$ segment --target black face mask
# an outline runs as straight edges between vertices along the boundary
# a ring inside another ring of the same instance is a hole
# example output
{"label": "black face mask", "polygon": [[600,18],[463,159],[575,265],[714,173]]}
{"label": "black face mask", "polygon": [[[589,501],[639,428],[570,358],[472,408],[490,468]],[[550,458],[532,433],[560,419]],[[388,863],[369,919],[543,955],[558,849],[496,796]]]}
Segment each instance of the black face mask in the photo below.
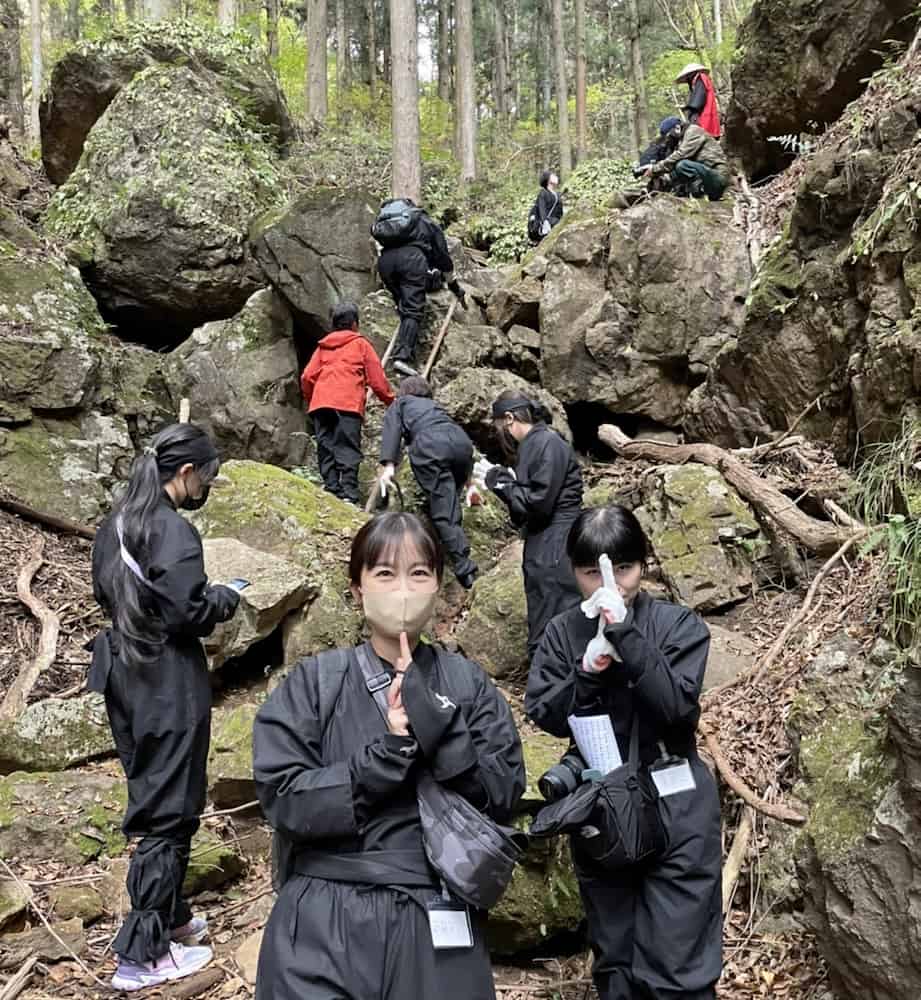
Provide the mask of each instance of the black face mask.
{"label": "black face mask", "polygon": [[193,511],[200,509],[204,506],[208,499],[211,487],[209,486],[204,486],[200,497],[196,498],[187,497],[179,504],[182,509]]}

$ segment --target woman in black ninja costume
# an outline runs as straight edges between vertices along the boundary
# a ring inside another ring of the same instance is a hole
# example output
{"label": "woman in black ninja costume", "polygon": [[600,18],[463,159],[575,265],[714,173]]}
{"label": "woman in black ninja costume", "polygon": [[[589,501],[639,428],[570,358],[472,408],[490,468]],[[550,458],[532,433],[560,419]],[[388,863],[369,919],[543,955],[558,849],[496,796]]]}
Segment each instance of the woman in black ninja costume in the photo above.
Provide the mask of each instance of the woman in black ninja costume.
{"label": "woman in black ninja costume", "polygon": [[178,424],[161,431],[135,462],[125,493],[97,533],[92,558],[94,595],[113,623],[95,639],[88,687],[104,694],[113,738],[128,781],[128,805],[123,825],[125,836],[141,838],[131,860],[127,884],[132,907],[112,945],[120,961],[111,985],[118,990],[133,991],[190,975],[211,961],[211,948],[182,945],[183,941],[197,945],[207,930],[204,919],[193,915],[181,895],[191,843],[206,798],[206,765],[210,735],[211,690],[206,659],[200,640],[233,615],[240,597],[233,587],[209,585],[204,571],[202,544],[197,530],[177,512],[202,507],[221,463],[209,436],[192,424]]}
{"label": "woman in black ninja costume", "polygon": [[582,495],[581,470],[573,448],[550,425],[552,418],[546,407],[511,389],[499,394],[492,407],[492,416],[503,446],[512,454],[517,453],[514,471],[480,459],[474,469],[474,477],[481,481],[507,505],[513,524],[520,529],[524,539],[523,571],[527,605],[529,659],[533,658],[547,622],[555,615],[579,603],[580,596],[566,553],[567,534],[581,507]]}
{"label": "woman in black ninja costume", "polygon": [[[258,798],[287,860],[277,901],[265,930],[258,967],[256,1000],[347,1000],[431,998],[438,1000],[491,1000],[495,994],[483,930],[485,914],[469,914],[454,900],[441,909],[442,889],[424,853],[416,787],[422,769],[494,819],[507,819],[525,786],[520,741],[507,703],[483,670],[473,662],[418,640],[433,613],[443,573],[443,554],[432,527],[411,514],[387,513],[364,524],[352,543],[349,568],[353,596],[363,609],[370,631],[370,643],[301,660],[259,711],[254,728],[254,769]],[[387,691],[386,722],[371,690]],[[448,927],[431,918],[435,911]]]}
{"label": "woman in black ninja costume", "polygon": [[[570,736],[569,716],[610,716],[622,760],[627,759],[633,722],[638,721],[639,761],[648,767],[659,793],[658,810],[666,836],[665,853],[631,867],[609,870],[590,857],[578,835],[571,843],[595,959],[593,974],[600,1000],[713,1000],[721,968],[721,848],[719,802],[715,780],[696,752],[695,731],[700,713],[699,700],[709,649],[709,632],[704,622],[689,609],[650,597],[639,589],[648,555],[648,541],[634,515],[621,506],[583,511],[569,532],[568,551],[584,604],[554,618],[548,625],[529,674],[525,703],[528,716],[541,728],[559,737]],[[613,564],[615,589],[604,587],[598,559],[605,553]],[[605,623],[599,632],[599,614]]]}

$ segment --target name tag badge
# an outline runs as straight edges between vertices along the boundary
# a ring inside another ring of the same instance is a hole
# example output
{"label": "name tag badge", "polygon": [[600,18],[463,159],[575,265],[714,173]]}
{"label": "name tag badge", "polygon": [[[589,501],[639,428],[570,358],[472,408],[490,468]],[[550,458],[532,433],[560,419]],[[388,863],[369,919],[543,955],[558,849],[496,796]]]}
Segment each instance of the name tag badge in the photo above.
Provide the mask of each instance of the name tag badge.
{"label": "name tag badge", "polygon": [[696,782],[687,759],[673,757],[655,764],[650,771],[651,776],[661,798],[665,798],[683,792],[696,790]]}
{"label": "name tag badge", "polygon": [[433,945],[436,950],[445,949],[459,949],[472,948],[474,944],[471,923],[468,908],[461,904],[439,901],[430,902],[427,907]]}

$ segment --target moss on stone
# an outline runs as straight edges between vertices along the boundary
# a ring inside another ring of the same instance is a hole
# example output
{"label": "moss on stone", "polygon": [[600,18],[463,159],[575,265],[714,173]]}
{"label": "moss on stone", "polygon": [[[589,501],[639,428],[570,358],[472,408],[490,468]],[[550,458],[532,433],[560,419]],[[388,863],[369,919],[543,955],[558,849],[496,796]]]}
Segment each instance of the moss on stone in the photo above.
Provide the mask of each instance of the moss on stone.
{"label": "moss on stone", "polygon": [[235,848],[207,829],[200,829],[193,837],[189,864],[183,887],[183,895],[194,895],[205,890],[220,887],[243,872],[245,865],[244,860]]}
{"label": "moss on stone", "polygon": [[569,746],[569,741],[541,732],[522,733],[522,744],[526,775],[526,789],[521,801],[523,806],[529,803],[546,804],[538,789],[538,780],[549,768],[557,764]]}

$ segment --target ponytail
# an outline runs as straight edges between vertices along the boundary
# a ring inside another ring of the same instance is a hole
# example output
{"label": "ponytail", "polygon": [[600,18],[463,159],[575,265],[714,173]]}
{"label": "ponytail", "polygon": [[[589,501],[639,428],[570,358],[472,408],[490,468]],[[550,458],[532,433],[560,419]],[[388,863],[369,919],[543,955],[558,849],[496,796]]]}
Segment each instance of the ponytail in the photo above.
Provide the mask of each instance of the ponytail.
{"label": "ponytail", "polygon": [[492,419],[498,419],[507,414],[511,414],[515,420],[528,424],[534,424],[541,423],[551,425],[553,417],[551,412],[545,404],[525,396],[514,390],[505,390],[495,400],[492,407]]}
{"label": "ponytail", "polygon": [[221,462],[206,432],[191,424],[174,424],[162,430],[134,461],[130,479],[113,512],[118,540],[108,572],[112,597],[111,615],[120,640],[119,658],[130,666],[141,666],[155,660],[165,640],[165,633],[159,620],[150,589],[138,572],[150,557],[151,515],[160,502],[165,486],[183,465],[192,464],[205,484],[217,475]]}

